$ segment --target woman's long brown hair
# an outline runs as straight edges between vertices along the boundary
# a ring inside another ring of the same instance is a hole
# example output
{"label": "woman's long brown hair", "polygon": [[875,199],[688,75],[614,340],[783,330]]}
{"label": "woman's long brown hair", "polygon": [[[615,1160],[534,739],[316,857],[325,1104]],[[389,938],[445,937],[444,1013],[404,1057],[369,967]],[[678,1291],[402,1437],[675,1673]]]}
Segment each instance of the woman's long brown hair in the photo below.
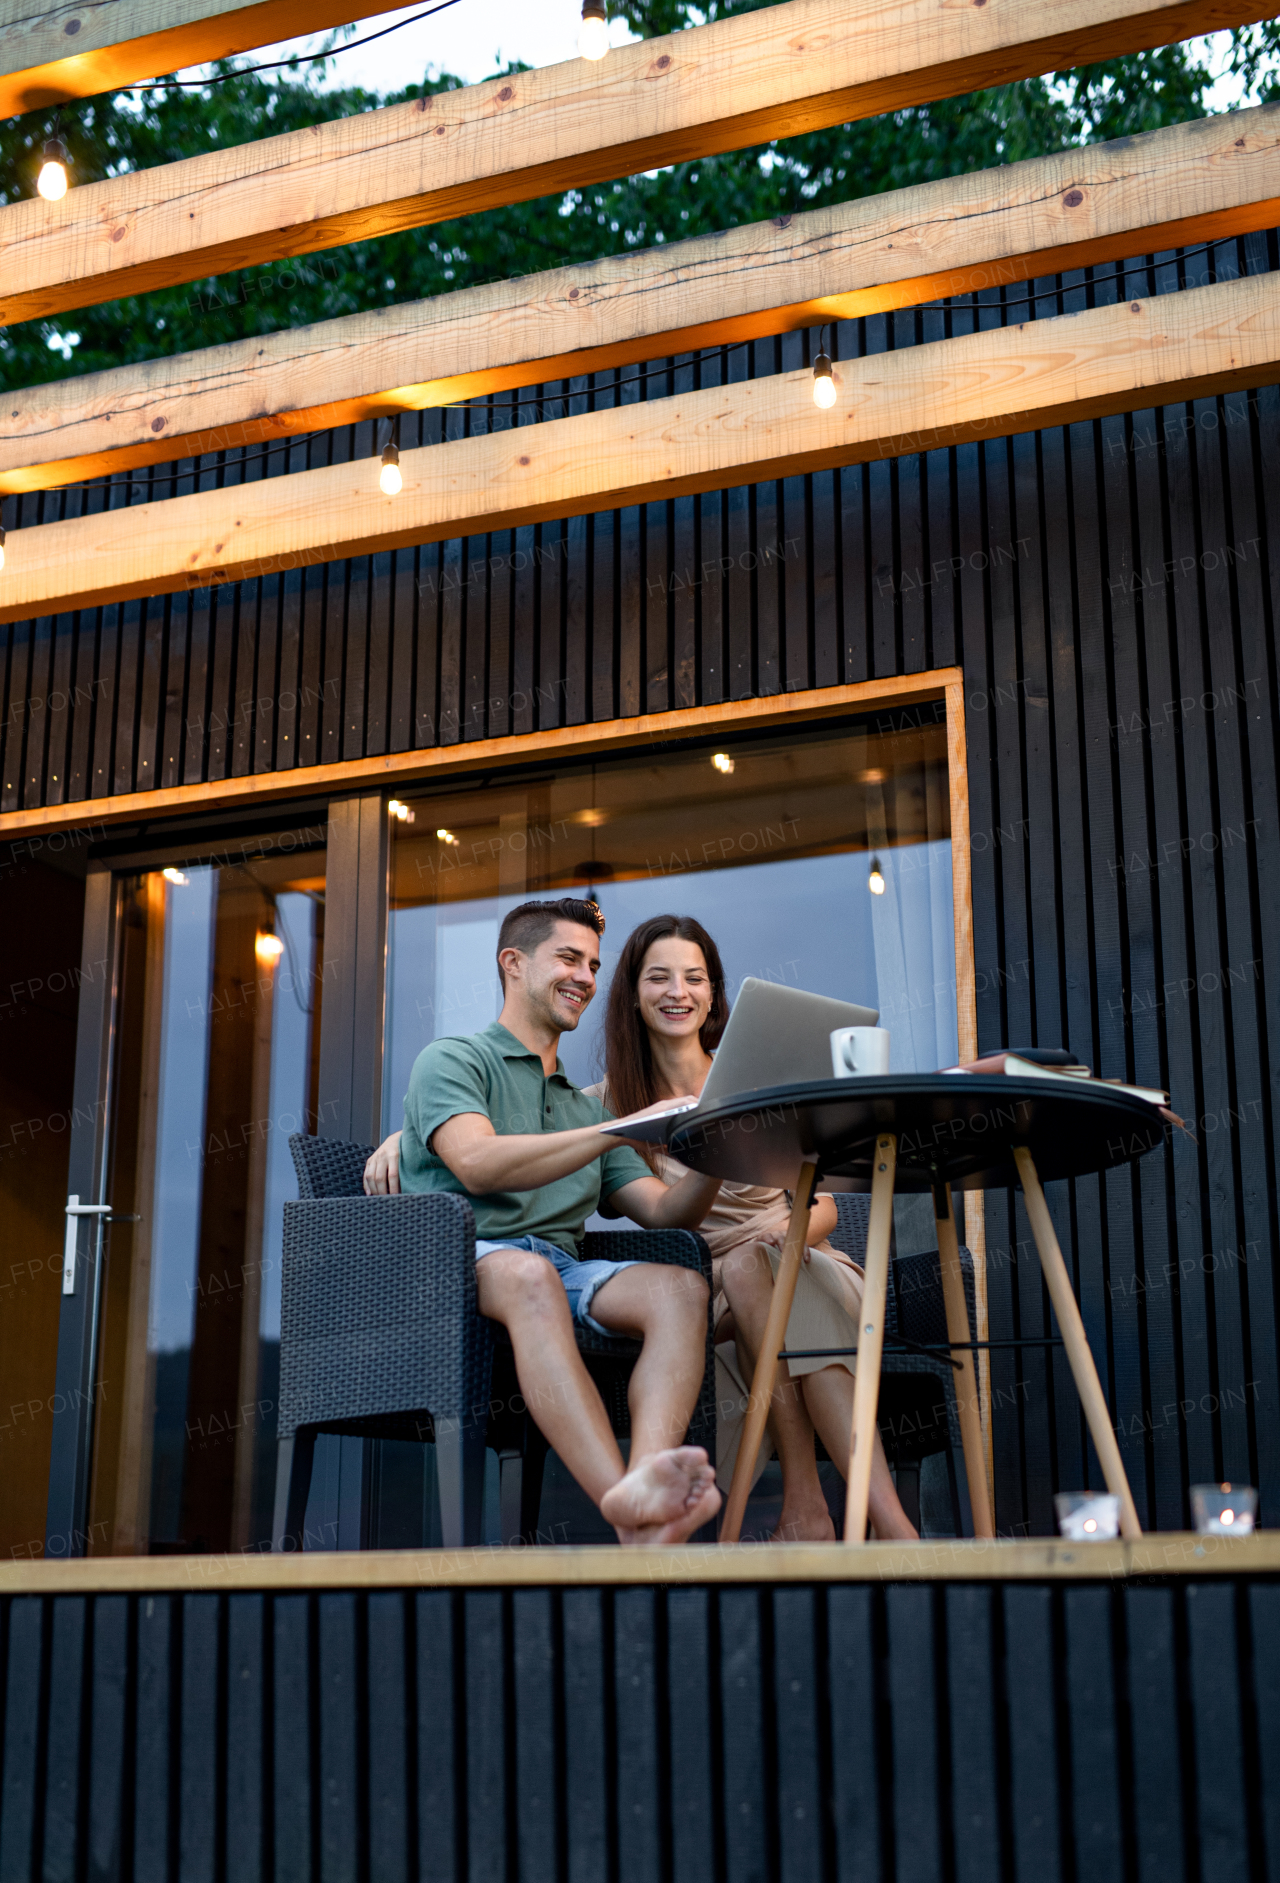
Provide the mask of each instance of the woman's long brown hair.
{"label": "woman's long brown hair", "polygon": [[640,924],[625,941],[612,981],[605,1025],[605,1074],[608,1106],[619,1117],[653,1104],[658,1097],[648,1032],[638,1008],[637,989],[646,955],[655,942],[672,937],[695,943],[702,952],[711,984],[712,998],[708,1016],[698,1035],[704,1050],[710,1053],[719,1042],[729,1016],[724,971],[717,945],[702,925],[691,916],[659,915]]}

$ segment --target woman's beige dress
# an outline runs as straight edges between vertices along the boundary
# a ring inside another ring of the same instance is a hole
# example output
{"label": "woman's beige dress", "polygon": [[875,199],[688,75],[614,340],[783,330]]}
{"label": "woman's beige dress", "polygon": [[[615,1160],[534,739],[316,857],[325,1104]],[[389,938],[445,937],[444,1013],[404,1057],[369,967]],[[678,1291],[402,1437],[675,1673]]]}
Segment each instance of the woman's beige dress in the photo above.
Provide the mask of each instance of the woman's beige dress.
{"label": "woman's beige dress", "polygon": [[[856,1345],[863,1286],[862,1271],[843,1253],[824,1241],[810,1246],[810,1260],[801,1267],[786,1334],[788,1348],[805,1349]],[[785,1232],[790,1210],[782,1190],[725,1182],[699,1230],[711,1250],[716,1291],[714,1310],[716,1325],[728,1307],[722,1284],[723,1263],[736,1250],[749,1251],[764,1232]],[[716,1345],[717,1433],[717,1482],[726,1493],[731,1482],[747,1411],[750,1365],[731,1337]],[[793,1380],[832,1365],[843,1365],[852,1375],[856,1364],[852,1357],[840,1360],[814,1359],[786,1362]],[[689,1172],[675,1160],[660,1153],[658,1173],[670,1187]],[[767,1430],[753,1469],[752,1484],[758,1480],[774,1450]],[[780,1246],[764,1245],[776,1276],[781,1256]]]}

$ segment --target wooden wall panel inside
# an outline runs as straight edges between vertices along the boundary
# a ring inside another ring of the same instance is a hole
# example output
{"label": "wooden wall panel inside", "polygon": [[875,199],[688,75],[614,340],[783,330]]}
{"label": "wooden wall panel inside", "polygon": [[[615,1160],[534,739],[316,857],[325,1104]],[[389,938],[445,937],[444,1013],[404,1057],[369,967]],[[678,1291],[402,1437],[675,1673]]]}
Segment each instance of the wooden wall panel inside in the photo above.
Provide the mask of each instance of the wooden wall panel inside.
{"label": "wooden wall panel inside", "polygon": [[[1187,1485],[1230,1475],[1260,1485],[1264,1522],[1280,1507],[1275,1067],[1280,1049],[1280,804],[1277,799],[1280,387],[1226,398],[370,559],[274,573],[249,584],[17,625],[0,637],[0,810],[85,799],[104,794],[280,769],[308,764],[960,664],[966,681],[979,1044],[1067,1045],[1100,1073],[1168,1087],[1190,1130],[1135,1168],[1050,1195],[1145,1524],[1168,1530],[1188,1521]],[[992,1358],[997,1523],[1006,1535],[1050,1532],[1053,1490],[1099,1481],[1062,1356],[1028,1350]],[[1277,265],[1272,234],[1180,257],[1161,257],[839,327],[836,350],[845,357]],[[793,335],[632,375],[612,375],[417,418],[423,439],[629,397],[802,365],[814,336]],[[988,1205],[990,1332],[995,1340],[1046,1332],[1049,1313],[1020,1200]],[[9,524],[193,487],[153,468],[135,478],[6,503]],[[375,476],[374,436],[364,426],[243,465],[234,453],[193,467],[207,484],[365,452]]]}
{"label": "wooden wall panel inside", "polygon": [[620,1878],[655,1883],[784,1883],[850,1878],[1159,1877],[1162,1883],[1275,1874],[1280,1750],[1280,1590],[1244,1579],[1139,1584],[1049,1583],[498,1589],[12,1597],[0,1612],[3,1778],[0,1872],[10,1883],[45,1877],[209,1878],[209,1883],[368,1876],[384,1883]]}

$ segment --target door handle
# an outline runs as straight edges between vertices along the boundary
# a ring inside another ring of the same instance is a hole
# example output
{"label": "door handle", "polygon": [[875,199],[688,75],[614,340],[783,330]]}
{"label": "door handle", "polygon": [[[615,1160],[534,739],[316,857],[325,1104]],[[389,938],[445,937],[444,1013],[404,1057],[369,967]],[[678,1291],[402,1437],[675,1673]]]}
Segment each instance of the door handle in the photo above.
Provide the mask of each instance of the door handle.
{"label": "door handle", "polygon": [[109,1204],[81,1204],[78,1194],[73,1193],[68,1196],[65,1212],[66,1224],[62,1278],[62,1292],[64,1296],[74,1295],[75,1289],[78,1218],[86,1216],[95,1216],[103,1221],[136,1222],[142,1219],[136,1215],[114,1215]]}

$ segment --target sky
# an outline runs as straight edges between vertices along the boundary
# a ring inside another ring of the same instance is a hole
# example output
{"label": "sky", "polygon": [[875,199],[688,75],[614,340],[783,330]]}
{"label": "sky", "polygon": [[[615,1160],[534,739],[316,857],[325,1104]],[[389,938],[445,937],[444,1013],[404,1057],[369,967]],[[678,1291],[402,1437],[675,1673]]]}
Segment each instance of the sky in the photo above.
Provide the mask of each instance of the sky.
{"label": "sky", "polygon": [[[576,41],[581,18],[581,0],[476,0],[456,0],[428,18],[414,19],[426,7],[412,6],[362,21],[350,39],[362,39],[400,21],[415,21],[367,45],[354,46],[330,61],[323,84],[325,88],[360,86],[383,94],[417,81],[428,66],[475,84],[515,61],[539,67],[577,58]],[[310,35],[258,50],[245,58],[261,63],[322,47],[326,35]],[[619,20],[612,23],[611,34],[615,45],[634,37]]]}
{"label": "sky", "polygon": [[[327,88],[358,86],[383,94],[417,81],[428,66],[475,84],[516,61],[536,68],[576,58],[576,41],[582,1],[578,0],[453,0],[428,18],[414,19],[425,7],[411,7],[365,19],[349,37],[360,40],[400,21],[415,21],[368,44],[344,51],[331,61],[321,85]],[[313,34],[260,49],[245,58],[260,63],[320,48],[326,36]],[[1215,112],[1239,103],[1239,86],[1223,77],[1214,87],[1208,103]],[[1222,32],[1211,40],[1211,64],[1219,70],[1225,61],[1230,36]],[[620,20],[611,22],[612,40],[616,45],[634,37]],[[198,76],[199,67],[182,76]]]}

